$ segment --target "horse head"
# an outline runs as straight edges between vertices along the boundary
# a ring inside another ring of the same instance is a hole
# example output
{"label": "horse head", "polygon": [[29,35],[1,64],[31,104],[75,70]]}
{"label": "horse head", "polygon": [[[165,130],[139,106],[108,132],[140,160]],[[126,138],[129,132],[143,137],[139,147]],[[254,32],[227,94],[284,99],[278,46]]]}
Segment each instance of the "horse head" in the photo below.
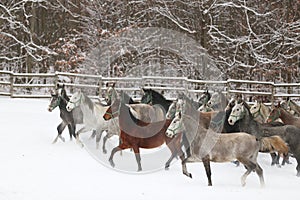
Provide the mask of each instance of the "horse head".
{"label": "horse head", "polygon": [[203,94],[199,97],[198,102],[202,105],[207,104],[211,97],[211,95],[207,89],[204,93],[201,93]]}
{"label": "horse head", "polygon": [[80,106],[83,96],[83,95],[81,91],[78,91],[74,93],[71,97],[69,101],[66,106],[67,111],[69,112],[73,110],[74,108]]}
{"label": "horse head", "polygon": [[207,103],[207,105],[211,108],[215,110],[217,109],[218,110],[224,110],[228,103],[228,101],[225,96],[222,92],[214,92],[211,96],[210,100]]}
{"label": "horse head", "polygon": [[267,118],[266,122],[269,123],[273,122],[279,118],[280,118],[281,114],[281,109],[282,109],[279,103],[278,104],[274,106],[274,107],[269,114],[268,118]]}
{"label": "horse head", "polygon": [[181,112],[180,112],[176,113],[176,114],[174,118],[170,124],[165,134],[169,137],[172,138],[176,136],[178,134],[183,132],[184,131],[184,127],[182,121]]}
{"label": "horse head", "polygon": [[236,122],[244,117],[246,113],[246,109],[244,105],[245,103],[243,100],[241,103],[237,103],[236,101],[236,105],[233,107],[228,119],[228,123],[231,125],[234,125]]}
{"label": "horse head", "polygon": [[168,110],[166,114],[166,118],[169,119],[173,119],[175,116],[176,112],[176,108],[177,102],[178,100],[174,101],[173,101],[171,105],[170,105]]}
{"label": "horse head", "polygon": [[105,96],[105,100],[107,103],[107,105],[111,105],[118,97],[117,93],[115,89],[115,83],[113,83],[109,88],[108,86],[107,92]]}
{"label": "horse head", "polygon": [[57,91],[52,91],[52,90],[50,91],[51,95],[50,103],[48,107],[48,111],[51,112],[58,106],[59,106],[60,102],[60,99],[58,94]]}
{"label": "horse head", "polygon": [[152,103],[153,98],[153,94],[152,91],[154,90],[143,88],[142,87],[143,95],[141,99],[141,103],[148,104],[152,104],[153,102]]}

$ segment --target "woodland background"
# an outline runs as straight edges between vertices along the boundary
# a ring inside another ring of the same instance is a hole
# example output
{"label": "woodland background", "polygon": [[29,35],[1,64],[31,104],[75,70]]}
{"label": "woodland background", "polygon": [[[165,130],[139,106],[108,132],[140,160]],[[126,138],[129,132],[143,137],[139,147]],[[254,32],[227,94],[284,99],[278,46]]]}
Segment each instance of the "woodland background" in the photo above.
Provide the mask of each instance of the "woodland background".
{"label": "woodland background", "polygon": [[[142,52],[127,52],[108,66],[101,68],[86,67],[84,63],[88,58],[88,54],[101,42],[108,40],[121,33],[130,29],[149,27],[159,27],[183,33],[192,38],[203,47],[219,69],[225,74],[225,78],[281,82],[299,82],[300,54],[300,0],[234,0],[230,1],[222,0],[69,0],[1,0],[0,5],[0,70],[6,70],[17,72],[49,73],[56,71],[64,71],[78,73],[87,73],[100,74],[106,76],[126,76],[133,66],[157,63],[161,65],[167,65],[178,71],[177,76],[186,76],[192,78],[201,78],[201,72],[197,70],[195,63],[191,63],[183,57],[157,49],[148,49]],[[158,40],[162,35],[156,34]],[[157,73],[165,75],[163,71]]]}

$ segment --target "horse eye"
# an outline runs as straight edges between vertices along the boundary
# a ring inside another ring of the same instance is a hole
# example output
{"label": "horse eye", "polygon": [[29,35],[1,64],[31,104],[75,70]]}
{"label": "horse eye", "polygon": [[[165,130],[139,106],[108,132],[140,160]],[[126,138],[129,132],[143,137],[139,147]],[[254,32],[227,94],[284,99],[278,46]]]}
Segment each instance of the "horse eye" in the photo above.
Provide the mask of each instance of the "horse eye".
{"label": "horse eye", "polygon": [[239,109],[236,110],[239,111]]}
{"label": "horse eye", "polygon": [[256,106],[253,108],[256,109]]}

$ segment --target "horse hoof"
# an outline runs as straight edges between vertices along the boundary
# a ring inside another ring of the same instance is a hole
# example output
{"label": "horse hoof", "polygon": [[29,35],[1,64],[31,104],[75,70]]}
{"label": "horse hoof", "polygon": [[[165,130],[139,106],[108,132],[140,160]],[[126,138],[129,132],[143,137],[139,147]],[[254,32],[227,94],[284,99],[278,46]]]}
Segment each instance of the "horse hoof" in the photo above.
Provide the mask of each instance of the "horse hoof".
{"label": "horse hoof", "polygon": [[190,173],[185,174],[187,177],[192,178],[192,174]]}
{"label": "horse hoof", "polygon": [[107,154],[107,152],[104,148],[103,150],[103,153],[106,154]]}
{"label": "horse hoof", "polygon": [[165,165],[165,170],[169,170],[169,165]]}
{"label": "horse hoof", "polygon": [[140,168],[136,171],[138,172],[142,171],[142,168]]}

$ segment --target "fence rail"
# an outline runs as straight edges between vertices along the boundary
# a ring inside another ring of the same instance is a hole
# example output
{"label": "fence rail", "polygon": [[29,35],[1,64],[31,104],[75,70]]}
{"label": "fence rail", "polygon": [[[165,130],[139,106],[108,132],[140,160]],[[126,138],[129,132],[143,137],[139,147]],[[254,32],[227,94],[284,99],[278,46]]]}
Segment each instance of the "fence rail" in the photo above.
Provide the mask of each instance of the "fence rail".
{"label": "fence rail", "polygon": [[195,80],[184,77],[158,77],[154,76],[132,77],[104,77],[100,75],[92,75],[58,72],[50,74],[20,73],[15,73],[7,71],[0,71],[0,95],[9,96],[12,98],[49,98],[50,94],[49,91],[55,88],[55,85],[59,82],[64,82],[71,94],[77,89],[83,89],[93,97],[101,97],[107,88],[106,83],[111,82],[116,82],[116,89],[128,91],[135,97],[140,97],[140,88],[150,88],[166,92],[168,94],[170,99],[174,98],[177,91],[184,91],[188,92],[192,95],[197,95],[207,89],[212,91],[218,89],[229,95],[238,94],[245,96],[263,96],[271,98],[272,105],[277,98],[295,97],[300,98],[300,83],[279,83],[260,81],[253,81],[229,79],[226,81],[217,81]]}

